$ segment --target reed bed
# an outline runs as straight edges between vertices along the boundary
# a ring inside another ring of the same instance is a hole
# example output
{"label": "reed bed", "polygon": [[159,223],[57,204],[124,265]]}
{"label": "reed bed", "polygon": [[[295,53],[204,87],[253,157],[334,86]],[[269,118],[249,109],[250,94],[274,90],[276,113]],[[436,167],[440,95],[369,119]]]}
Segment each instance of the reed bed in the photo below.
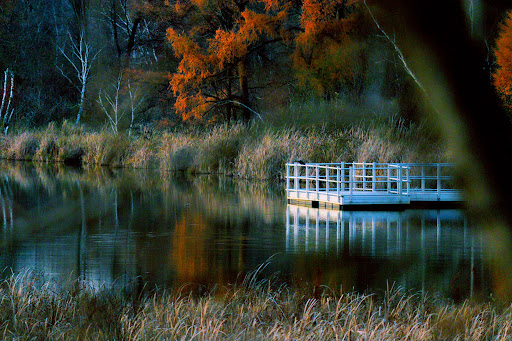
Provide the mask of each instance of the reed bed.
{"label": "reed bed", "polygon": [[72,339],[89,340],[476,340],[509,340],[512,336],[512,308],[508,305],[466,301],[458,304],[433,296],[408,293],[399,288],[392,288],[381,294],[336,293],[328,288],[291,287],[249,277],[240,284],[227,287],[186,291],[187,287],[173,290],[141,290],[141,284],[127,288],[93,287],[84,282],[76,280],[60,285],[32,272],[11,275],[0,282],[0,334],[3,340],[68,340]]}
{"label": "reed bed", "polygon": [[5,136],[0,141],[0,157],[6,159],[81,164],[87,167],[107,166],[113,167],[156,168],[177,172],[223,174],[242,178],[278,180],[284,177],[284,163],[299,159],[309,162],[338,162],[342,161],[381,162],[448,161],[448,157],[441,143],[433,137],[426,126],[422,124],[407,123],[399,118],[375,120],[370,123],[332,131],[324,128],[299,129],[294,127],[276,128],[254,123],[250,124],[237,123],[221,124],[203,129],[194,128],[128,136],[123,134],[115,135],[108,131],[88,132],[65,121],[60,128],[51,123],[46,129]]}

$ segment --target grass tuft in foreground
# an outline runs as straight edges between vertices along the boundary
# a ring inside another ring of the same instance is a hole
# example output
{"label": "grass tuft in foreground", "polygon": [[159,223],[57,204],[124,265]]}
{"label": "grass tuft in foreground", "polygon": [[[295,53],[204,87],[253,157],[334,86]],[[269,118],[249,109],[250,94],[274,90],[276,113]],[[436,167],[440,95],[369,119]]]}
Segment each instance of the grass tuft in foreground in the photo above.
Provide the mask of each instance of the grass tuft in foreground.
{"label": "grass tuft in foreground", "polygon": [[83,282],[73,281],[60,287],[31,272],[13,275],[0,282],[0,333],[2,339],[101,340],[509,340],[512,336],[512,309],[487,303],[477,303],[469,301],[458,304],[430,296],[409,294],[400,289],[392,289],[379,296],[350,293],[335,293],[331,290],[318,291],[281,285],[277,287],[268,282],[247,281],[242,284],[200,293],[177,290],[138,294],[128,290],[108,288],[93,289]]}

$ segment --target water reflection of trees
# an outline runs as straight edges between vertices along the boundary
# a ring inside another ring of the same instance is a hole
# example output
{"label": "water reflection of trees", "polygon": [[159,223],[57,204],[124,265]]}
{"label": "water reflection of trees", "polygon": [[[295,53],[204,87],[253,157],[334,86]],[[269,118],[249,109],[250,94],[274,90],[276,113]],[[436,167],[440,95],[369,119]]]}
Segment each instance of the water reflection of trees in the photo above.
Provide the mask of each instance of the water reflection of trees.
{"label": "water reflection of trees", "polygon": [[[74,171],[50,165],[2,164],[0,168],[2,176],[0,181],[2,213],[7,223],[12,222],[14,232],[10,234],[4,229],[0,246],[2,255],[0,266],[19,270],[25,267],[33,267],[49,273],[73,273],[93,282],[126,282],[138,276],[153,283],[194,282],[230,281],[245,270],[247,258],[256,266],[269,255],[247,256],[247,233],[259,233],[254,226],[270,234],[275,228],[261,228],[257,222],[267,225],[275,224],[282,211],[282,197],[263,186],[212,177],[181,178],[177,180],[158,171],[110,170],[106,169]],[[211,251],[224,248],[218,252]]]}
{"label": "water reflection of trees", "polygon": [[187,283],[223,285],[241,279],[245,273],[256,268],[276,252],[280,252],[268,267],[268,274],[279,270],[283,279],[293,283],[364,290],[369,287],[385,288],[387,279],[412,288],[438,290],[451,297],[462,297],[485,292],[487,273],[483,268],[481,240],[460,213],[447,214],[414,214],[410,211],[378,214],[372,217],[354,213],[327,211],[287,207],[281,187],[273,188],[266,183],[254,183],[210,176],[176,178],[156,170],[71,170],[49,165],[0,164],[0,225],[0,268],[10,267],[16,271],[27,267],[39,269],[49,274],[75,274],[90,282],[126,284],[139,277],[143,282],[165,285],[181,285]]}

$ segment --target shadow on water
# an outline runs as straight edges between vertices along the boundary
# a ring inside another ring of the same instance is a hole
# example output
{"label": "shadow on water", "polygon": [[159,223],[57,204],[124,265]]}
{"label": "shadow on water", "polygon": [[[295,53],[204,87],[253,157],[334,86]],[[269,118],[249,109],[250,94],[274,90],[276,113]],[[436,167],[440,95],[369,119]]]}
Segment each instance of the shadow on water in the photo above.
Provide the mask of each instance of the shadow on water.
{"label": "shadow on water", "polygon": [[259,276],[274,276],[291,285],[327,286],[360,291],[385,289],[391,282],[416,291],[423,290],[458,299],[469,297],[487,297],[493,291],[484,255],[486,237],[471,225],[461,210],[409,210],[401,212],[340,212],[286,205],[282,186],[260,182],[254,183],[213,176],[175,177],[160,171],[108,169],[75,171],[55,166],[1,163],[0,171],[0,267],[18,271],[34,269],[56,278],[78,277],[96,286],[103,284],[125,286],[137,280],[152,286],[180,287],[186,284],[191,288],[229,285],[238,281],[271,258],[271,262]]}

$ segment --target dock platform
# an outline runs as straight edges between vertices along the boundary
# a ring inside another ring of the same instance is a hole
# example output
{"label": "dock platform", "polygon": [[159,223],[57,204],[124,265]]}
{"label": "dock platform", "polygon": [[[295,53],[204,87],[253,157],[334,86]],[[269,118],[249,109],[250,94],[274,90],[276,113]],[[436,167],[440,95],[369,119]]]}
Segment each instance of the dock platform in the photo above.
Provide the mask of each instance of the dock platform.
{"label": "dock platform", "polygon": [[398,207],[404,207],[412,205],[453,204],[460,204],[463,200],[462,191],[455,188],[454,165],[445,163],[302,163],[296,162],[286,164],[286,195],[289,203],[309,205],[314,208],[347,209],[361,209],[382,207],[387,209],[393,206]]}

